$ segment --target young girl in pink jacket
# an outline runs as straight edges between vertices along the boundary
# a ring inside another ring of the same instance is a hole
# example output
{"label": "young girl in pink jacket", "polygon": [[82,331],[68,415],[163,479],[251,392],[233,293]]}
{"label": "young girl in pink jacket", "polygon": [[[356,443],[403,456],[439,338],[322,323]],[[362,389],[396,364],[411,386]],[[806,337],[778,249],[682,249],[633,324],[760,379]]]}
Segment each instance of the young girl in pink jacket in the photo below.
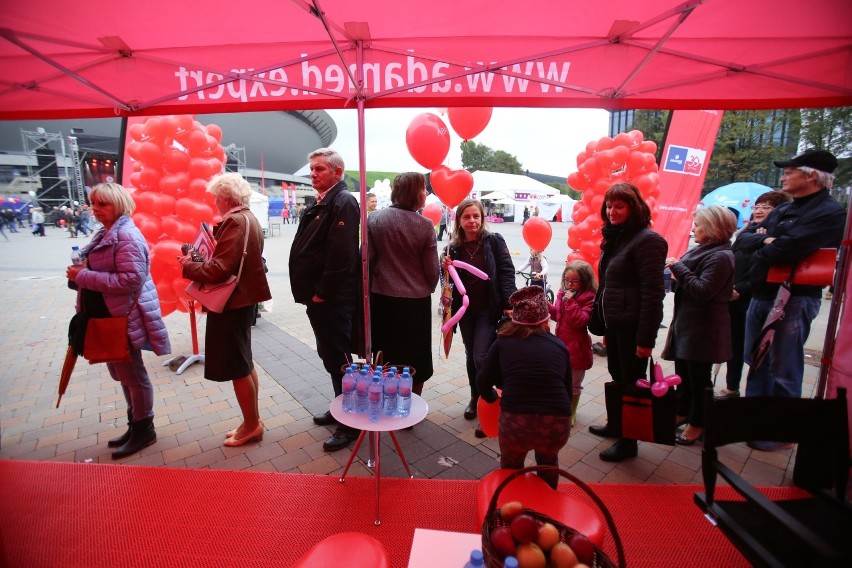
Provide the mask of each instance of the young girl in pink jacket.
{"label": "young girl in pink jacket", "polygon": [[597,287],[597,282],[591,265],[583,261],[572,261],[567,263],[562,275],[561,285],[555,303],[549,305],[550,318],[556,322],[555,335],[565,344],[569,352],[572,371],[572,427],[576,422],[576,414],[585,371],[592,367],[593,359],[590,336],[587,329],[591,315]]}

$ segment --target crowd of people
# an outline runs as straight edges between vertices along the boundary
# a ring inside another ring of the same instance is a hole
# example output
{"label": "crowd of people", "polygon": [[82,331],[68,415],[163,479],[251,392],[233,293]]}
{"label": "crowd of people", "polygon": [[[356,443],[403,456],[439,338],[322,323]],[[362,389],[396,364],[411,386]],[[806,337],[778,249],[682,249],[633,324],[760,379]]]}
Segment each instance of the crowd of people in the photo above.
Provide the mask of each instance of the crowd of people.
{"label": "crowd of people", "polygon": [[[470,396],[460,413],[466,420],[477,420],[480,402],[501,404],[498,435],[502,467],[519,468],[531,450],[540,465],[558,465],[558,455],[574,426],[584,378],[593,361],[590,331],[605,338],[608,373],[613,381],[629,384],[646,375],[663,321],[664,271],[674,280],[674,310],[660,358],[672,361],[683,382],[677,387],[677,445],[698,443],[703,433],[703,392],[710,387],[713,364],[728,363],[727,382],[716,398],[740,397],[742,369],[779,289],[766,279],[770,266],[795,264],[820,248],[840,246],[846,212],[829,194],[838,160],[830,153],[817,149],[774,163],[784,170],[781,189],[759,196],[750,222],[736,234],[736,216],[727,208],[712,206],[695,210],[693,226],[695,245],[679,258],[667,256],[667,241],[652,229],[651,210],[636,186],[622,181],[609,188],[601,205],[602,241],[598,267],[576,260],[561,266],[558,291],[551,303],[545,294],[548,263],[541,251],[531,250],[526,266],[534,276],[529,286],[517,289],[511,255],[503,237],[488,228],[482,202],[467,198],[456,207],[449,243],[438,247],[450,215],[442,216],[439,229],[419,213],[427,198],[426,179],[417,172],[400,173],[393,182],[390,207],[377,210],[369,195],[365,204],[367,263],[361,263],[361,206],[345,185],[343,157],[325,147],[309,154],[310,176],[317,200],[302,210],[289,255],[290,288],[295,302],[303,305],[335,397],[341,395],[343,374],[353,357],[381,353],[386,363],[412,367],[414,393],[420,394],[435,371],[432,358],[433,292],[457,261],[472,270],[457,270],[460,282],[445,299],[455,317],[452,331],[461,337]],[[167,354],[170,346],[151,279],[148,247],[132,220],[133,202],[122,186],[103,183],[92,190],[92,212],[102,226],[83,249],[84,265],[68,267],[68,277],[78,292],[78,311],[117,315],[130,309],[131,363],[109,363],[110,376],[121,382],[128,408],[128,432],[108,444],[117,448],[114,458],[128,456],[155,441],[152,387],[141,359],[141,348]],[[237,280],[222,313],[207,313],[205,379],[232,383],[243,418],[239,427],[227,433],[222,444],[234,447],[261,440],[265,429],[258,410],[259,380],[252,361],[251,334],[255,305],[271,297],[263,259],[263,232],[248,206],[250,187],[239,174],[222,174],[208,184],[222,219],[213,233],[218,245],[209,261],[186,253],[178,258],[184,277],[207,286]],[[764,362],[749,369],[744,396],[802,396],[803,346],[819,309],[820,287],[796,285],[792,291],[779,332]],[[599,457],[615,463],[638,455],[638,441],[623,437],[607,423],[589,426],[591,434],[616,439]],[[315,424],[335,427],[323,446],[326,451],[343,450],[360,432],[337,421],[329,409],[312,417]],[[749,444],[757,450],[776,450],[780,445],[756,440]],[[361,293],[363,281],[369,281],[368,303]],[[543,476],[554,487],[556,476]],[[488,435],[477,425],[476,437]],[[370,342],[363,332],[368,319]]]}

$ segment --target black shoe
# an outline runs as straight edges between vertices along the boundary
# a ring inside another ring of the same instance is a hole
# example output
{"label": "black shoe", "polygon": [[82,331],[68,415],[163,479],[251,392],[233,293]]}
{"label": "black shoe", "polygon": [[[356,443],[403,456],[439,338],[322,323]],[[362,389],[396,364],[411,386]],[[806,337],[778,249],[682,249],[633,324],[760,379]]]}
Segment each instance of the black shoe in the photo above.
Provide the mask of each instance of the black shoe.
{"label": "black shoe", "polygon": [[632,458],[638,456],[638,444],[636,440],[620,439],[608,449],[600,453],[599,456],[601,460],[609,462],[620,462],[628,458]]}
{"label": "black shoe", "polygon": [[153,424],[153,416],[139,421],[133,421],[130,428],[131,432],[129,440],[112,454],[112,459],[120,459],[134,454],[156,442],[156,433]]}
{"label": "black shoe", "polygon": [[330,438],[327,439],[323,444],[324,451],[331,452],[346,448],[350,442],[358,438],[360,431],[342,427],[338,427]]}
{"label": "black shoe", "polygon": [[323,426],[337,424],[336,419],[332,415],[330,411],[326,411],[325,413],[321,413],[313,416],[313,422],[317,425]]}
{"label": "black shoe", "polygon": [[132,428],[132,416],[130,411],[128,411],[128,420],[127,425],[128,427],[124,434],[116,438],[109,440],[107,446],[113,448],[122,446],[128,442],[131,436]]}
{"label": "black shoe", "polygon": [[481,426],[477,426],[474,433],[475,437],[478,438],[483,439],[488,437],[486,433],[482,430]]}
{"label": "black shoe", "polygon": [[604,425],[590,425],[588,429],[590,433],[598,436],[605,437],[616,437],[617,435],[609,430],[609,425],[608,423]]}
{"label": "black shoe", "polygon": [[477,411],[478,397],[473,397],[466,408],[463,415],[466,420],[474,420],[477,416]]}

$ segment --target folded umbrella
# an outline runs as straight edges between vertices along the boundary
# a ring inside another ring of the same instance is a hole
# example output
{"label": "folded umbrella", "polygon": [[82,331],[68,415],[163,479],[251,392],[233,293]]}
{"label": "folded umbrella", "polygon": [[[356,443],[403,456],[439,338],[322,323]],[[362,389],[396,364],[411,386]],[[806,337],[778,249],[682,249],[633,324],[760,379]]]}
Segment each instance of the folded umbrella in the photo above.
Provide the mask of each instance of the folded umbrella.
{"label": "folded umbrella", "polygon": [[73,346],[69,345],[67,349],[65,357],[61,371],[58,392],[58,399],[55,407],[58,408],[62,397],[65,393],[78,357]]}
{"label": "folded umbrella", "polygon": [[774,338],[776,325],[784,316],[784,309],[791,295],[790,284],[788,281],[781,284],[777,293],[773,306],[768,314],[761,332],[756,339],[752,348],[750,370],[758,368],[764,361],[771,347]]}
{"label": "folded umbrella", "polygon": [[[443,287],[441,300],[442,308],[442,324],[447,322],[452,316],[452,282],[449,273],[446,269],[443,272]],[[449,356],[453,338],[453,328],[442,334],[445,357]]]}

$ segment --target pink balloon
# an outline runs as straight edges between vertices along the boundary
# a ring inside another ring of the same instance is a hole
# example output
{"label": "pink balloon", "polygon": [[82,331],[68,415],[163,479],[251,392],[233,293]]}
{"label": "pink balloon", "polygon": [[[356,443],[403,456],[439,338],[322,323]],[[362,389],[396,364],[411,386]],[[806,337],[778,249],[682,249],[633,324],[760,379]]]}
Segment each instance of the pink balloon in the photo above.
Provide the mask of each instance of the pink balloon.
{"label": "pink balloon", "polygon": [[651,391],[653,395],[657,397],[661,397],[665,395],[668,391],[669,387],[668,383],[664,381],[656,382],[651,385]]}
{"label": "pink balloon", "polygon": [[469,272],[475,276],[483,280],[488,280],[489,276],[484,272],[478,268],[465,262],[458,260],[452,260],[452,266],[463,269]]}
{"label": "pink balloon", "polygon": [[416,116],[409,125],[406,131],[406,144],[411,155],[419,164],[428,169],[433,170],[439,167],[447,156],[450,146],[450,138],[449,131],[446,125],[437,115],[429,113],[423,113]]}
{"label": "pink balloon", "polygon": [[441,330],[442,333],[447,333],[463,316],[469,304],[469,299],[467,295],[463,295],[462,300],[462,305],[456,313],[446,322],[442,325]]}
{"label": "pink balloon", "polygon": [[433,203],[425,206],[422,211],[422,215],[427,218],[436,226],[440,224],[442,213],[441,207],[438,205]]}

